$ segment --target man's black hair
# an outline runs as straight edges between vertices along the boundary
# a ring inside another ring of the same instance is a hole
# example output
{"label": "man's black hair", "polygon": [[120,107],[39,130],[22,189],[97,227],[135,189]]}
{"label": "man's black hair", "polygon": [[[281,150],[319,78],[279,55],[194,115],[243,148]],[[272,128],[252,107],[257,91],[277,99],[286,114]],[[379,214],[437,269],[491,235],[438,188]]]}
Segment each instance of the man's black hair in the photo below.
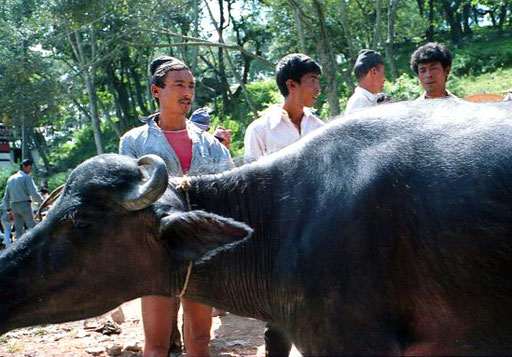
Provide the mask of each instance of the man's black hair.
{"label": "man's black hair", "polygon": [[164,88],[164,80],[167,73],[171,71],[190,70],[186,64],[179,60],[173,57],[169,56],[162,56],[153,60],[150,65],[150,72],[152,76],[151,84],[155,84],[157,87]]}
{"label": "man's black hair", "polygon": [[449,49],[443,44],[435,42],[430,42],[418,48],[411,56],[410,65],[412,70],[418,75],[418,68],[419,64],[424,63],[428,63],[435,62],[439,61],[442,65],[444,69],[451,67],[452,61],[452,55]]}
{"label": "man's black hair", "polygon": [[285,82],[290,79],[300,84],[300,80],[302,76],[308,73],[314,73],[318,75],[322,74],[322,69],[319,64],[309,57],[303,54],[295,53],[284,56],[279,62],[276,67],[276,83],[281,93],[284,97],[288,96],[289,92]]}
{"label": "man's black hair", "polygon": [[24,169],[23,168],[23,167],[27,167],[33,165],[33,161],[29,159],[26,159],[22,161],[20,165],[20,170]]}
{"label": "man's black hair", "polygon": [[354,74],[358,80],[364,76],[373,68],[378,68],[379,65],[384,65],[384,60],[380,53],[373,50],[363,49],[359,53],[354,66],[353,70]]}

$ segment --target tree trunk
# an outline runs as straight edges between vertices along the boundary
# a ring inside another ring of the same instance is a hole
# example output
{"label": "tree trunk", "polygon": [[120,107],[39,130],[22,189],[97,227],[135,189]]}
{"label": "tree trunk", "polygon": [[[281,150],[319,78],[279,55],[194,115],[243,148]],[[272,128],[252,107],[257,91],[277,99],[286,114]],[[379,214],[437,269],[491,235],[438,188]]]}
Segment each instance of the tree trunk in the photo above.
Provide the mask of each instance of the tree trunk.
{"label": "tree trunk", "polygon": [[21,142],[22,156],[22,160],[24,160],[28,158],[27,156],[28,152],[27,131],[26,125],[25,121],[25,118],[23,117],[21,121],[22,122],[21,129]]}
{"label": "tree trunk", "polygon": [[[376,6],[376,15],[375,28],[372,45],[372,49],[376,50],[378,45],[380,44],[381,40],[380,32],[381,32],[380,26],[381,24],[381,0],[375,0]],[[420,1],[423,2],[423,0]]]}
{"label": "tree trunk", "polygon": [[429,4],[428,23],[428,29],[426,33],[426,38],[428,42],[432,42],[433,41],[434,33],[434,0],[429,0]]}
{"label": "tree trunk", "polygon": [[476,6],[472,6],[471,9],[473,17],[473,21],[476,26],[478,27],[479,25],[479,18],[480,14]]}
{"label": "tree trunk", "polygon": [[141,84],[140,77],[139,73],[138,73],[136,67],[135,69],[133,65],[131,65],[129,69],[131,76],[132,77],[135,89],[136,100],[139,107],[142,112],[145,116],[149,115],[149,112],[145,104],[145,102],[143,98],[143,88]]}
{"label": "tree trunk", "polygon": [[450,30],[453,43],[460,43],[462,36],[462,31],[461,27],[460,22],[456,20],[456,15],[457,7],[453,8],[450,1],[446,0],[442,0],[443,7],[445,11],[446,16],[450,25]]}
{"label": "tree trunk", "polygon": [[500,33],[503,31],[503,26],[505,22],[506,18],[507,10],[507,2],[503,2],[502,4],[501,2],[500,8],[498,24],[498,29]]}
{"label": "tree trunk", "polygon": [[[103,153],[103,149],[101,137],[100,124],[97,113],[96,97],[95,92],[95,74],[96,66],[93,60],[91,61],[89,73],[88,64],[85,58],[82,41],[79,32],[75,30],[75,38],[77,46],[77,51],[80,57],[79,58],[82,76],[85,83],[88,95],[92,124],[94,140],[96,147],[97,154],[99,155]],[[91,24],[90,30],[91,54],[91,59],[95,58],[95,33],[94,28]]]}
{"label": "tree trunk", "polygon": [[299,9],[293,4],[292,3],[292,8],[297,26],[297,30],[298,34],[300,47],[303,54],[306,54],[307,52],[306,44],[302,26],[302,21],[299,14]]}
{"label": "tree trunk", "polygon": [[313,6],[316,12],[319,30],[320,59],[325,70],[324,72],[327,80],[327,88],[326,86],[328,100],[332,117],[336,116],[340,114],[339,96],[338,96],[336,76],[337,70],[335,62],[327,32],[323,7],[318,0],[313,0]]}
{"label": "tree trunk", "polygon": [[[194,20],[193,37],[198,39],[199,35],[199,1],[201,0],[193,0],[193,12]],[[199,46],[195,46],[193,47],[192,58],[192,65],[191,70],[195,77],[199,74],[198,63]]]}
{"label": "tree trunk", "polygon": [[52,169],[48,159],[48,156],[46,152],[46,142],[43,136],[36,129],[32,128],[32,135],[34,145],[40,156],[43,162],[44,167],[47,175],[52,173]]}
{"label": "tree trunk", "polygon": [[121,137],[123,133],[112,119],[110,113],[108,106],[104,103],[100,101],[100,105],[105,115],[106,120],[112,128],[116,134],[116,135],[119,139]]}
{"label": "tree trunk", "polygon": [[470,36],[472,35],[472,31],[469,22],[471,14],[471,4],[467,3],[463,5],[463,31],[465,36]]}
{"label": "tree trunk", "polygon": [[393,80],[395,80],[398,78],[397,71],[394,59],[394,26],[395,18],[399,0],[390,0],[388,8],[388,26],[387,30],[388,34],[386,44],[386,55],[388,63],[390,68],[390,72]]}
{"label": "tree trunk", "polygon": [[[220,82],[220,86],[222,98],[223,106],[223,113],[226,114],[229,112],[230,103],[230,99],[228,95],[229,89],[229,85],[227,79],[224,60],[224,49],[219,47],[218,50],[218,69]],[[215,24],[218,33],[219,39],[223,38],[223,30],[225,18],[224,15],[223,0],[218,0],[220,17],[219,24]],[[211,16],[212,22],[216,22],[213,16]]]}
{"label": "tree trunk", "polygon": [[356,52],[354,47],[353,42],[350,26],[347,16],[346,4],[345,0],[339,0],[340,15],[340,19],[344,33],[347,44],[347,50],[348,54],[347,59],[348,64],[347,67],[348,69],[342,72],[344,80],[351,94],[354,92],[355,86],[350,77],[350,72],[353,66],[354,62],[356,58]]}
{"label": "tree trunk", "polygon": [[425,1],[423,0],[416,0],[417,2],[418,7],[420,16],[423,17],[424,17],[424,5]]}
{"label": "tree trunk", "polygon": [[126,130],[132,127],[132,120],[133,118],[130,112],[130,107],[127,90],[125,85],[121,82],[120,82],[115,74],[111,64],[107,66],[107,75],[109,86],[111,87],[118,106],[117,110],[122,130]]}
{"label": "tree trunk", "polygon": [[341,0],[339,1],[340,9],[340,17],[346,41],[347,41],[347,45],[349,57],[351,61],[355,61],[356,55],[355,49],[353,44],[353,40],[352,36],[349,22],[347,16],[346,4],[345,0]]}
{"label": "tree trunk", "polygon": [[131,77],[129,74],[129,63],[127,63],[127,64],[123,69],[123,84],[124,82],[127,89],[129,97],[130,112],[132,113],[133,117],[137,117],[136,102],[136,96],[133,90],[133,87],[131,81]]}
{"label": "tree trunk", "polygon": [[495,11],[491,9],[487,11],[487,15],[488,14],[490,18],[492,23],[492,27],[495,28],[497,27],[497,23],[495,13]]}

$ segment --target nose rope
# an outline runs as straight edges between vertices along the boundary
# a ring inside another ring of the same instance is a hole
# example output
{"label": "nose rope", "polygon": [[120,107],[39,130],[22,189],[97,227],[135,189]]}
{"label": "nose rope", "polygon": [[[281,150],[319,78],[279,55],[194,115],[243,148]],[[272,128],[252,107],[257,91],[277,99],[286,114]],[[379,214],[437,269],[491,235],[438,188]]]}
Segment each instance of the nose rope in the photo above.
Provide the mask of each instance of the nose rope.
{"label": "nose rope", "polygon": [[[188,211],[191,211],[190,195],[189,192],[191,186],[189,177],[185,175],[181,178],[181,182],[177,184],[175,188],[183,191],[184,193]],[[185,279],[183,286],[180,292],[176,297],[180,298],[184,295],[187,289],[189,283],[193,262],[189,261],[187,264]]]}
{"label": "nose rope", "polygon": [[184,294],[185,293],[189,283],[191,273],[193,262],[191,261],[189,261],[187,265],[186,275],[185,276],[185,280],[182,288],[180,292],[177,296],[179,298],[181,298]]}

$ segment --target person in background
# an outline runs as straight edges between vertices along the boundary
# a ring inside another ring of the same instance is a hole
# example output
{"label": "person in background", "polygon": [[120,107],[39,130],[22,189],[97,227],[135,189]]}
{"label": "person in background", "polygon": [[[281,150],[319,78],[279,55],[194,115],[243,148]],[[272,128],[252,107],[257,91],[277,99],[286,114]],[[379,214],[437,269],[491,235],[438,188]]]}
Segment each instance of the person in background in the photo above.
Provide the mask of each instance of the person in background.
{"label": "person in background", "polygon": [[[149,154],[155,154],[161,157],[165,162],[170,176],[180,176],[186,174],[195,174],[220,172],[233,167],[229,151],[210,134],[185,119],[190,109],[195,95],[195,80],[188,66],[176,58],[166,56],[155,59],[150,66],[152,77],[151,88],[153,96],[159,103],[159,112],[143,119],[144,125],[133,129],[124,134],[120,141],[120,154],[136,158]],[[177,335],[177,316],[179,305],[174,298],[159,296],[146,296],[141,298],[142,315],[145,339],[144,356],[167,356],[171,349],[177,351],[171,343]],[[212,319],[212,307],[182,298],[184,322],[184,340],[188,356],[209,356],[208,349]]]}
{"label": "person in background", "polygon": [[208,132],[210,129],[210,122],[211,118],[210,118],[208,109],[205,107],[201,107],[194,111],[190,117],[190,122],[191,122],[199,128],[204,131]]}
{"label": "person in background", "polygon": [[[202,130],[206,131],[210,131],[210,123],[211,119],[209,115],[209,108],[203,107],[194,111],[191,116],[189,120],[195,125]],[[227,129],[222,126],[218,126],[214,132],[214,137],[218,139],[227,149],[229,149],[231,140],[230,137],[232,133],[232,130]]]}
{"label": "person in background", "polygon": [[265,111],[262,117],[254,121],[247,127],[244,139],[244,163],[251,162],[277,151],[295,142],[324,124],[320,119],[315,116],[310,108],[314,105],[321,91],[319,80],[322,70],[319,64],[309,57],[303,54],[294,53],[283,57],[276,66],[276,82],[279,89],[284,98],[284,103],[272,106]]}
{"label": "person in background", "polygon": [[349,114],[354,112],[377,104],[380,97],[379,93],[381,92],[385,81],[385,68],[383,59],[379,52],[371,50],[365,49],[360,51],[353,69],[355,75],[357,79],[358,84],[354,91],[354,93],[349,99],[345,111],[345,115]]}
{"label": "person in background", "polygon": [[14,221],[14,224],[16,232],[16,239],[19,239],[25,231],[25,226],[28,229],[32,229],[35,225],[31,208],[31,198],[35,200],[38,204],[42,203],[43,199],[37,191],[36,187],[32,178],[30,175],[33,163],[31,160],[25,159],[20,165],[20,170],[16,173],[9,177],[6,188],[3,200],[6,209],[9,214],[9,218]]}
{"label": "person in background", "polygon": [[459,99],[446,89],[446,83],[451,70],[452,59],[452,55],[448,48],[443,44],[435,42],[430,42],[418,48],[412,55],[410,62],[411,67],[417,76],[421,85],[425,91],[417,100],[448,98]]}
{"label": "person in background", "polygon": [[[48,191],[45,187],[41,187],[38,191],[38,192],[41,196],[43,200],[44,201],[48,196]],[[32,211],[34,214],[38,212],[39,206],[37,203],[33,202],[32,201],[31,206]]]}
{"label": "person in background", "polygon": [[214,137],[215,137],[228,149],[230,149],[231,138],[232,130],[224,128],[223,126],[218,126],[214,132]]}
{"label": "person in background", "polygon": [[0,205],[0,215],[1,222],[3,229],[3,233],[4,247],[8,247],[11,243],[11,237],[13,221],[9,219],[9,214],[6,210],[4,200]]}
{"label": "person in background", "polygon": [[[279,150],[297,141],[325,124],[313,114],[312,108],[321,92],[319,80],[322,70],[320,65],[309,57],[303,54],[294,53],[287,55],[280,60],[276,67],[276,82],[279,89],[284,98],[284,103],[272,106],[266,110],[262,116],[251,123],[246,130],[244,141],[244,162],[249,163]],[[281,330],[268,323],[265,332],[265,355],[270,356],[287,356],[291,349],[291,343]]]}

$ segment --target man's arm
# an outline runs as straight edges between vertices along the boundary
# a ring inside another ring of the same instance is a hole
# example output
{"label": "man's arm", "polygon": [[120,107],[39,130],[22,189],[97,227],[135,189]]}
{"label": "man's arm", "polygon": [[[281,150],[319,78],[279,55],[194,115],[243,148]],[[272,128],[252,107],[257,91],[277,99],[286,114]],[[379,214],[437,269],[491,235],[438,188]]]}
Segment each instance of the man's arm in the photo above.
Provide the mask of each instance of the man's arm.
{"label": "man's arm", "polygon": [[244,141],[244,163],[247,163],[258,160],[260,157],[264,156],[266,152],[264,140],[258,131],[257,131],[255,126],[251,124],[247,129],[245,134]]}
{"label": "man's arm", "polygon": [[131,136],[127,136],[125,135],[121,137],[119,145],[119,152],[121,155],[125,155],[129,156],[133,158],[138,158],[137,153],[135,149],[133,141],[134,140]]}
{"label": "man's arm", "polygon": [[37,189],[33,180],[31,176],[27,175],[25,177],[25,184],[27,191],[32,198],[39,204],[41,204],[44,200],[42,196],[37,192]]}
{"label": "man's arm", "polygon": [[6,210],[7,211],[9,212],[11,208],[10,207],[10,192],[9,185],[7,184],[4,195],[3,200],[4,205]]}

